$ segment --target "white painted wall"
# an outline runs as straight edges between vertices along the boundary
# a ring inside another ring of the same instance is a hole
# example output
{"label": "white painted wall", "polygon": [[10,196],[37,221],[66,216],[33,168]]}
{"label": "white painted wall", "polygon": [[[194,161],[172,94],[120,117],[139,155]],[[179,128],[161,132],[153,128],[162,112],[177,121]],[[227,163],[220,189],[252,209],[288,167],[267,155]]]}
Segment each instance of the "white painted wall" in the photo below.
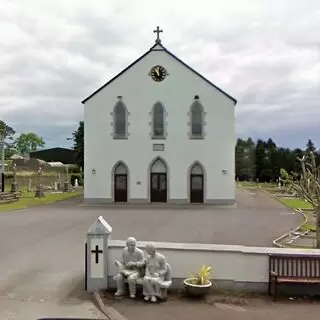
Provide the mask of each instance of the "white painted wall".
{"label": "white painted wall", "polygon": [[[303,249],[267,248],[263,247],[252,247],[229,245],[201,244],[171,243],[165,243],[159,242],[155,244],[159,252],[165,255],[173,271],[173,278],[178,279],[184,279],[190,276],[190,272],[197,272],[204,263],[212,266],[214,271],[213,278],[215,280],[233,281],[243,283],[268,283],[269,259],[268,254],[273,253],[300,254],[320,256],[319,250]],[[125,241],[112,240],[109,244],[108,253],[108,276],[112,276],[116,274],[117,270],[114,264],[115,259],[118,260],[125,245]],[[139,248],[145,248],[147,242],[138,242]]]}
{"label": "white painted wall", "polygon": [[[129,199],[148,199],[148,187],[149,183],[148,166],[153,159],[160,155],[169,165],[169,190],[168,199],[188,199],[188,168],[195,161],[200,161],[206,170],[207,180],[207,192],[204,198],[211,199],[235,199],[234,180],[235,119],[234,112],[234,102],[186,68],[165,52],[161,51],[153,51],[117,79],[86,102],[84,110],[85,128],[85,144],[84,169],[85,177],[84,194],[85,198],[107,199],[112,198],[112,167],[117,161],[122,160],[126,163],[130,171],[129,184]],[[206,136],[204,140],[190,140],[188,136],[189,128],[187,124],[189,120],[188,113],[195,95],[199,95],[206,112],[205,120],[207,124],[205,128]],[[130,135],[128,140],[114,140],[112,136],[113,129],[111,125],[112,119],[111,113],[119,95],[123,96],[123,101],[126,105],[130,113],[128,120],[130,124],[128,130]],[[161,101],[164,105],[168,114],[167,119],[167,124],[168,135],[166,140],[151,140],[150,112],[155,101]],[[163,82],[157,83],[151,80],[148,74],[152,66],[157,64],[164,66],[170,74]],[[153,143],[165,143],[165,152],[152,152]],[[93,167],[96,171],[96,176],[91,173]],[[227,170],[227,174],[222,173],[223,168]],[[142,181],[139,186],[136,181]]]}

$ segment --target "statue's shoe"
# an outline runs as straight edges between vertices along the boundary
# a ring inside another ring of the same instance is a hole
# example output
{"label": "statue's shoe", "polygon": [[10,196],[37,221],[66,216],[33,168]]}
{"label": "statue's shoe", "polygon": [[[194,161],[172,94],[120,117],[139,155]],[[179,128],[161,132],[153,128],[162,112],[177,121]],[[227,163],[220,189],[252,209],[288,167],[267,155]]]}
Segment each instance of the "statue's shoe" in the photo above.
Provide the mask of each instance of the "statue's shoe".
{"label": "statue's shoe", "polygon": [[130,298],[135,299],[136,297],[136,296],[132,294],[131,293]]}
{"label": "statue's shoe", "polygon": [[115,296],[120,296],[124,295],[124,293],[120,291],[117,291],[115,294]]}
{"label": "statue's shoe", "polygon": [[157,302],[157,298],[154,296],[151,297],[151,302]]}
{"label": "statue's shoe", "polygon": [[145,296],[144,299],[145,301],[149,301],[150,300],[150,296]]}

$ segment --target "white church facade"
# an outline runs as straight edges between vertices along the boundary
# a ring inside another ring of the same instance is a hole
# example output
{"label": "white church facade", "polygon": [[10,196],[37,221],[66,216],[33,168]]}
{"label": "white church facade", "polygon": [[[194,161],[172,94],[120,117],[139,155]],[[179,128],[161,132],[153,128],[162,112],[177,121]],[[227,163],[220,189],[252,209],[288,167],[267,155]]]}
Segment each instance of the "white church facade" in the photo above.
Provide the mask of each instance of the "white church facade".
{"label": "white church facade", "polygon": [[178,203],[202,203],[228,205],[235,203],[235,110],[236,100],[206,79],[170,52],[161,44],[158,27],[156,43],[148,51],[108,82],[81,102],[84,104],[84,202],[89,203],[110,203],[117,202],[140,203],[157,202]]}

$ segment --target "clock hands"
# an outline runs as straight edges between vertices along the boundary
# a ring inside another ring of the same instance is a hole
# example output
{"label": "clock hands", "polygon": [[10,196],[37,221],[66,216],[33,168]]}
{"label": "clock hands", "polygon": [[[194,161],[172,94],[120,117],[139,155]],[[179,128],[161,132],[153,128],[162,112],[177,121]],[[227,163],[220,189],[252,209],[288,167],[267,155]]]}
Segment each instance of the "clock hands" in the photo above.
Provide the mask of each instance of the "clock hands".
{"label": "clock hands", "polygon": [[151,71],[151,75],[153,80],[158,82],[163,80],[165,78],[166,74],[166,72],[164,68],[160,66],[154,66]]}

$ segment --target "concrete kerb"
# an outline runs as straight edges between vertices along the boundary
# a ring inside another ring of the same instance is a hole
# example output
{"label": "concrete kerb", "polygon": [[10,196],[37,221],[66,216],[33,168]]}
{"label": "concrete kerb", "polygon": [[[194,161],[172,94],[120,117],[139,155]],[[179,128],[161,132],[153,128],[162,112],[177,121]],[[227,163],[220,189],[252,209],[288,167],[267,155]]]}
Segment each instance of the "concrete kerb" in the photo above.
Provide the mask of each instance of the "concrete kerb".
{"label": "concrete kerb", "polygon": [[[279,242],[290,235],[290,234],[298,231],[303,225],[307,223],[307,216],[299,209],[293,209],[290,207],[282,203],[285,206],[292,211],[293,211],[302,215],[304,219],[304,222],[294,229],[282,235],[274,240],[273,241],[273,245],[280,248],[285,248],[288,246],[282,245]],[[280,202],[278,198],[266,191],[261,188],[260,190],[269,196],[273,199],[279,202]]]}
{"label": "concrete kerb", "polygon": [[292,208],[290,209],[300,214],[304,217],[304,222],[296,228],[275,239],[273,242],[274,245],[278,247],[283,248],[287,247],[288,246],[282,245],[279,242],[290,235],[290,234],[298,231],[303,225],[307,223],[307,216],[299,209],[292,209]]}
{"label": "concrete kerb", "polygon": [[109,320],[129,320],[121,314],[114,308],[106,305],[103,300],[102,295],[103,294],[99,291],[95,291],[93,294],[93,300],[94,302],[101,311],[106,317]]}

